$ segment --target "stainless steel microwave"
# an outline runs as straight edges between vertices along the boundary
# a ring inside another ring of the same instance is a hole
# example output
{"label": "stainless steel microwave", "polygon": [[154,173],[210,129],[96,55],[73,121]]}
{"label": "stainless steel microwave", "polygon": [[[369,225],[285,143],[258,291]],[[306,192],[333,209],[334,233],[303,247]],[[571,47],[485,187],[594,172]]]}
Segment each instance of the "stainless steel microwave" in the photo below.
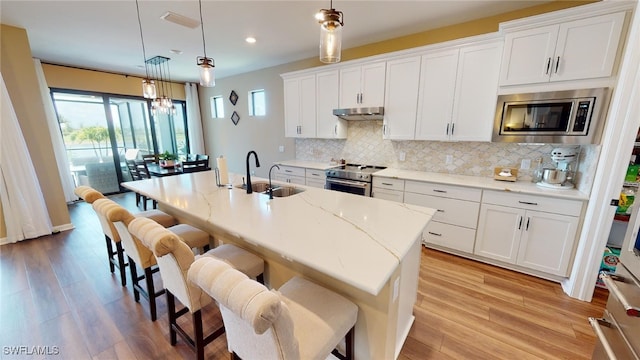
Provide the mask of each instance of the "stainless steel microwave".
{"label": "stainless steel microwave", "polygon": [[610,96],[610,89],[606,88],[534,93],[502,95],[498,97],[492,142],[545,143],[587,144],[599,143],[604,123]]}

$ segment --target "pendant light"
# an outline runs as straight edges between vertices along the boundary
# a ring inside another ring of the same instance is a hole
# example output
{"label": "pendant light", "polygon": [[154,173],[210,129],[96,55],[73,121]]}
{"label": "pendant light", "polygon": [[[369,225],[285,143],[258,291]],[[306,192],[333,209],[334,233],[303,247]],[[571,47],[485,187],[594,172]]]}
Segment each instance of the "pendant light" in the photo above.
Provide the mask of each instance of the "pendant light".
{"label": "pendant light", "polygon": [[197,64],[200,68],[200,85],[206,87],[215,87],[215,77],[214,73],[215,63],[213,58],[207,57],[206,52],[206,45],[205,40],[203,20],[202,13],[202,2],[203,1],[199,0],[200,22],[201,26],[202,40],[203,44],[204,56],[200,57],[201,56],[197,57]]}
{"label": "pendant light", "polygon": [[172,101],[172,88],[170,80],[169,62],[169,58],[161,56],[156,56],[149,59],[144,63],[151,66],[153,77],[158,81],[158,96],[153,99],[152,102],[151,110],[154,115],[163,114],[176,114],[176,108]]}
{"label": "pendant light", "polygon": [[331,0],[330,9],[322,9],[316,14],[316,18],[320,24],[320,43],[319,47],[320,51],[320,61],[324,63],[335,63],[340,62],[341,58],[342,26],[343,28],[343,13],[334,9]]}
{"label": "pendant light", "polygon": [[150,78],[147,64],[146,59],[146,54],[145,49],[142,29],[139,8],[138,0],[136,0],[137,17],[138,19],[140,34],[142,46],[143,58],[145,65],[145,70],[146,78],[142,80],[142,84],[143,94],[144,98],[155,99],[157,95],[155,84],[155,81]]}

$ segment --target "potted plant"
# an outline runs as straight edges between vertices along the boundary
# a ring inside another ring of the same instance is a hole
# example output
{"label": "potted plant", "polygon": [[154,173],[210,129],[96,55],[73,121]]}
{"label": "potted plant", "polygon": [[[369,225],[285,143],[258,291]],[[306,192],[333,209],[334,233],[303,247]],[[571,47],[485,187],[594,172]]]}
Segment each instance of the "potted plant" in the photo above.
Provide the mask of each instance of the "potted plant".
{"label": "potted plant", "polygon": [[175,162],[178,158],[177,154],[169,153],[168,150],[163,153],[159,155],[160,166],[166,167],[170,167],[175,165]]}

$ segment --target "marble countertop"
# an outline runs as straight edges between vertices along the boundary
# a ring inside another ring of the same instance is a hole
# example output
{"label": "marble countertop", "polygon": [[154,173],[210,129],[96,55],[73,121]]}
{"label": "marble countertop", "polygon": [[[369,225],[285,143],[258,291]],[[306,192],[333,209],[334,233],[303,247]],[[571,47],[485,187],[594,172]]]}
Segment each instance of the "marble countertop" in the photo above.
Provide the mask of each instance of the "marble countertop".
{"label": "marble countertop", "polygon": [[535,195],[585,201],[589,199],[589,195],[576,189],[564,190],[547,189],[536,186],[534,183],[522,181],[511,182],[494,180],[493,178],[448,174],[425,172],[387,168],[374,173],[373,176],[385,177],[445,184],[487,189],[492,190],[507,191]]}
{"label": "marble countertop", "polygon": [[300,160],[286,160],[284,161],[276,161],[275,164],[287,166],[307,168],[317,170],[326,170],[335,167],[340,166],[340,164],[334,163],[334,164],[323,162],[319,162]]}
{"label": "marble countertop", "polygon": [[[228,233],[256,246],[260,246],[280,254],[283,258],[302,264],[373,295],[378,294],[430,220],[434,213],[433,209],[321,189],[297,185],[306,191],[289,197],[269,199],[267,195],[257,193],[247,194],[245,190],[236,188],[216,187],[213,170],[169,177],[149,179],[122,183],[124,187],[157,200],[162,205],[174,208],[199,220],[203,220]],[[230,174],[235,186],[242,183],[241,175]],[[266,179],[252,178],[253,184]]]}

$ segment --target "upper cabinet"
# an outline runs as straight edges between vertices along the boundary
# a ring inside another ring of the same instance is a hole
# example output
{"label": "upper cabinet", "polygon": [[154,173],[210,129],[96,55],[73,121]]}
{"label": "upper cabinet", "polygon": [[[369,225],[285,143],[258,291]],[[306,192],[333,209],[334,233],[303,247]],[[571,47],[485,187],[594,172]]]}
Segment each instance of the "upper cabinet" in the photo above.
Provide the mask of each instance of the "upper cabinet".
{"label": "upper cabinet", "polygon": [[431,52],[422,56],[415,139],[420,140],[459,141],[490,141],[496,101],[502,49],[502,41],[494,41]]}
{"label": "upper cabinet", "polygon": [[323,71],[316,74],[316,128],[316,137],[330,139],[345,139],[347,136],[347,122],[333,115],[333,110],[339,108],[339,74],[338,70]]}
{"label": "upper cabinet", "polygon": [[386,139],[399,140],[410,140],[414,139],[419,83],[420,66],[421,56],[411,57],[387,61],[386,69],[385,112],[383,126],[383,137]]}
{"label": "upper cabinet", "polygon": [[612,75],[625,18],[625,12],[615,13],[597,16],[551,25],[510,32],[505,33],[505,42],[500,79],[500,86],[541,83],[553,81],[564,81],[608,77]]}
{"label": "upper cabinet", "polygon": [[285,128],[285,136],[290,137],[311,138],[316,136],[316,78],[315,74],[307,75],[289,78],[284,79],[284,106]]}
{"label": "upper cabinet", "polygon": [[382,61],[378,62],[341,68],[339,77],[340,87],[340,95],[339,108],[345,108],[376,107],[383,106],[384,102],[385,80],[385,69],[386,63]]}

